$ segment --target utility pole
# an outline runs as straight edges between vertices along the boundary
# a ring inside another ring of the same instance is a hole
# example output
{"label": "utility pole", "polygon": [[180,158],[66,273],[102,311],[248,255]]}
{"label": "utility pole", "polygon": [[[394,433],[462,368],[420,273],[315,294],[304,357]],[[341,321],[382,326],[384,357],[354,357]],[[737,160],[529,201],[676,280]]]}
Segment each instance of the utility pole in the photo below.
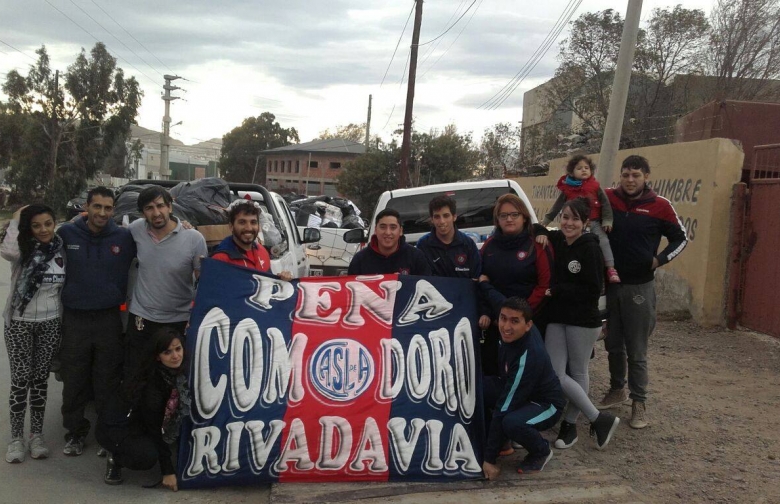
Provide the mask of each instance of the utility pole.
{"label": "utility pole", "polygon": [[370,130],[371,117],[372,101],[372,96],[370,93],[369,97],[368,110],[366,126],[365,146],[368,151],[369,146]]}
{"label": "utility pole", "polygon": [[614,166],[619,146],[628,94],[641,13],[642,0],[629,0],[622,35],[619,53],[609,105],[609,109],[602,141],[599,162],[598,178],[601,185],[605,187],[611,187],[614,177]]}
{"label": "utility pole", "polygon": [[171,85],[171,82],[182,77],[168,75],[164,75],[165,82],[164,89],[165,91],[162,97],[165,103],[165,111],[163,119],[163,131],[161,135],[161,145],[160,168],[159,172],[162,180],[168,180],[170,176],[169,161],[169,150],[170,146],[169,142],[170,126],[171,121],[170,112],[170,102],[180,97],[171,96],[171,92],[181,88]]}
{"label": "utility pole", "polygon": [[416,0],[415,19],[414,23],[412,40],[407,94],[402,145],[401,158],[401,167],[398,188],[403,188],[407,187],[409,176],[409,161],[411,146],[411,135],[413,108],[417,63],[418,50],[423,6],[423,0]]}

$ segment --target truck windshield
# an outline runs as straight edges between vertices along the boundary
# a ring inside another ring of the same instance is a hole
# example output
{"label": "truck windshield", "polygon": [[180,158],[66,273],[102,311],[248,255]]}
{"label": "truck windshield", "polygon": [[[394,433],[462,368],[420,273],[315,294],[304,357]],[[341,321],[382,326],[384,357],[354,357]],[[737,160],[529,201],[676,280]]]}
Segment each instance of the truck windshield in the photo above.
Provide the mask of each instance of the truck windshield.
{"label": "truck windshield", "polygon": [[[504,194],[509,193],[517,194],[508,186],[503,186],[455,191],[448,191],[444,193],[456,200],[457,210],[457,226],[460,230],[477,227],[493,226],[493,208],[497,199]],[[438,194],[427,193],[416,195],[399,197],[390,199],[387,204],[387,208],[393,208],[400,213],[405,234],[430,232],[431,228],[428,206],[429,201]]]}

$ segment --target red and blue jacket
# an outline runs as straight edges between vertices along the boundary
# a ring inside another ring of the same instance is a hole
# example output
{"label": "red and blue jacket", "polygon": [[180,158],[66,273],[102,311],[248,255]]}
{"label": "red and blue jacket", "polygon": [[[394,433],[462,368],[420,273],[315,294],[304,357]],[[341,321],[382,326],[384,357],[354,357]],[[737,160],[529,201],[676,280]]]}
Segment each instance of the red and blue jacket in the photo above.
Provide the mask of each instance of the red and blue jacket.
{"label": "red and blue jacket", "polygon": [[[609,188],[605,190],[614,212],[613,228],[609,236],[610,245],[615,259],[615,268],[619,271],[622,284],[644,284],[654,279],[654,271],[652,267],[653,258],[657,258],[660,267],[681,254],[688,242],[685,228],[670,202],[666,199],[657,195],[652,189],[646,187],[638,198],[630,199],[620,187],[613,189]],[[668,245],[658,254],[662,236],[667,239]]]}
{"label": "red and blue jacket", "polygon": [[217,246],[211,257],[218,260],[232,264],[264,272],[270,271],[271,261],[268,252],[264,247],[254,243],[248,252],[238,246],[231,235],[222,240]]}
{"label": "red and blue jacket", "polygon": [[484,244],[480,252],[482,257],[482,273],[489,278],[490,282],[480,282],[479,288],[488,301],[493,311],[492,318],[496,319],[505,298],[516,296],[527,300],[535,314],[539,312],[545,299],[545,291],[549,288],[551,281],[551,267],[553,260],[551,249],[536,243],[533,236],[526,232],[514,236],[504,235],[498,227],[495,232]]}

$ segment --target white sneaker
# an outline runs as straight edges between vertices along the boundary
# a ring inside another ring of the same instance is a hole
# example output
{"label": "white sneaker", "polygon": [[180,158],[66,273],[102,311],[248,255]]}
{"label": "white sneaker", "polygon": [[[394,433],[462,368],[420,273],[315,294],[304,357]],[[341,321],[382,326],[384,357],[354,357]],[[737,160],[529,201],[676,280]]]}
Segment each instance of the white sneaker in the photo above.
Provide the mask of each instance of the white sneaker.
{"label": "white sneaker", "polygon": [[26,448],[24,442],[22,438],[14,438],[9,444],[7,449],[6,460],[9,463],[20,463],[25,460],[26,452]]}
{"label": "white sneaker", "polygon": [[47,458],[50,454],[49,450],[45,443],[45,438],[44,440],[43,434],[35,434],[30,437],[29,448],[30,454],[33,459],[42,459]]}

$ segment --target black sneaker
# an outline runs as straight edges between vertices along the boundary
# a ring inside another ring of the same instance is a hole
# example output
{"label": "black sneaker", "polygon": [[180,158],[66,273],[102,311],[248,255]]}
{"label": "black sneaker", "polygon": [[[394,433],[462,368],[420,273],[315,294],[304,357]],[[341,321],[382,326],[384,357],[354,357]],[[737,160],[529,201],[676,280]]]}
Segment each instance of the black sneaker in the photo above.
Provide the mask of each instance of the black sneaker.
{"label": "black sneaker", "polygon": [[523,460],[517,470],[518,473],[523,474],[528,474],[541,472],[553,456],[552,449],[548,447],[548,453],[538,454],[528,454]]}
{"label": "black sneaker", "polygon": [[121,468],[119,464],[115,462],[113,454],[108,454],[107,459],[106,472],[104,478],[104,483],[111,485],[117,485],[122,484],[123,480],[121,472]]}
{"label": "black sneaker", "polygon": [[73,436],[67,439],[65,447],[63,449],[63,454],[67,456],[79,456],[82,454],[84,446],[84,438],[77,436]]}
{"label": "black sneaker", "polygon": [[555,448],[562,449],[567,449],[574,445],[578,440],[576,423],[570,423],[564,420],[561,423],[558,436],[554,444]]}
{"label": "black sneaker", "polygon": [[620,421],[619,417],[613,415],[605,412],[600,412],[596,420],[591,423],[590,431],[592,436],[596,435],[596,445],[597,449],[602,450],[607,446],[617,428]]}

